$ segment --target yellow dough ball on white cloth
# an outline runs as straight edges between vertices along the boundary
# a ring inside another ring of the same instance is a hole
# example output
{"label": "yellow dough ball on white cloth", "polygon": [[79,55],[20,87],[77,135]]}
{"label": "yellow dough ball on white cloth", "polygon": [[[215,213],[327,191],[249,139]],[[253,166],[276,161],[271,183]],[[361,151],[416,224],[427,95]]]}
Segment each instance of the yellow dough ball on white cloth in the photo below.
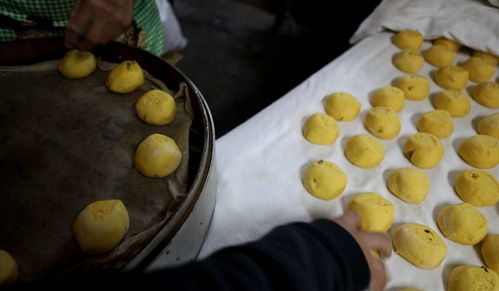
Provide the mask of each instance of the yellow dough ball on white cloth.
{"label": "yellow dough ball on white cloth", "polygon": [[366,128],[375,136],[382,139],[391,139],[398,135],[400,131],[401,127],[400,119],[398,117],[395,111],[387,107],[374,107],[369,110],[366,114],[364,123]]}
{"label": "yellow dough ball on white cloth", "polygon": [[479,51],[475,50],[472,55],[473,57],[477,57],[481,58],[487,62],[495,66],[497,66],[499,63],[499,57],[487,52]]}
{"label": "yellow dough ball on white cloth", "polygon": [[430,133],[434,135],[439,138],[444,138],[448,137],[452,134],[453,130],[453,122],[452,117],[447,111],[443,110],[436,110],[425,113],[421,116],[418,122],[417,127],[418,131]]}
{"label": "yellow dough ball on white cloth", "polygon": [[472,166],[478,168],[492,168],[496,166],[499,162],[499,140],[487,135],[476,135],[471,137],[464,140],[460,145],[458,151],[459,156],[467,163]]}
{"label": "yellow dough ball on white cloth", "polygon": [[453,241],[465,245],[474,245],[478,243],[486,236],[488,229],[488,223],[486,218],[479,210],[469,203],[459,203],[461,204],[456,204],[445,207],[438,212],[437,219],[437,224],[443,235]]}
{"label": "yellow dough ball on white cloth", "polygon": [[469,79],[474,82],[485,82],[490,80],[494,74],[496,70],[496,66],[489,63],[485,60],[481,58],[477,57],[472,57],[460,65],[464,68],[468,70],[469,74]]}
{"label": "yellow dough ball on white cloth", "polygon": [[370,99],[372,106],[377,107],[381,106],[390,108],[396,112],[401,111],[404,106],[405,102],[405,96],[404,91],[396,87],[392,86],[385,86],[375,90],[372,95]]}
{"label": "yellow dough ball on white cloth", "polygon": [[433,66],[438,67],[444,67],[452,64],[456,57],[456,52],[442,45],[434,45],[424,52],[424,57],[426,61],[427,62]]}
{"label": "yellow dough ball on white cloth", "polygon": [[481,247],[481,253],[484,259],[485,264],[491,269],[495,271],[499,275],[499,234],[488,234],[484,240]]}
{"label": "yellow dough ball on white cloth", "polygon": [[479,207],[486,206],[492,206],[499,202],[499,185],[494,176],[484,170],[476,169],[471,169],[460,172],[454,183],[454,188],[457,194],[463,201]]}
{"label": "yellow dough ball on white cloth", "polygon": [[314,144],[321,145],[327,145],[332,144],[336,140],[339,133],[339,126],[334,118],[326,114],[320,113],[316,113],[311,116],[306,120],[302,131],[305,138],[310,142]]}
{"label": "yellow dough ball on white cloth", "polygon": [[420,49],[424,41],[424,39],[423,35],[419,32],[415,30],[413,30],[407,29],[409,30],[404,30],[399,32],[393,36],[392,40],[394,44],[398,47],[402,49],[417,51]]}
{"label": "yellow dough ball on white cloth", "polygon": [[348,121],[352,120],[358,116],[361,107],[361,103],[352,95],[348,93],[342,92],[337,92],[328,96],[325,103],[325,109],[327,113],[338,121]]}
{"label": "yellow dough ball on white cloth", "polygon": [[405,168],[400,168],[390,171],[388,181],[388,188],[390,191],[392,193],[403,201],[414,204],[418,204],[422,202],[426,197],[429,191],[430,187],[429,176],[423,171],[419,169],[410,167],[403,167]]}
{"label": "yellow dough ball on white cloth", "polygon": [[415,51],[409,50],[404,50],[400,52],[395,54],[392,59],[392,62],[395,67],[401,71],[407,73],[417,73],[422,67],[424,63],[424,59],[422,55]]}
{"label": "yellow dough ball on white cloth", "polygon": [[346,186],[348,178],[341,169],[335,164],[328,161],[321,160],[309,164],[302,178],[302,182],[307,191],[314,196],[320,199],[326,200],[330,200],[335,198],[341,194]]}
{"label": "yellow dough ball on white cloth", "polygon": [[393,219],[395,208],[393,204],[378,193],[370,192],[356,194],[349,203],[348,209],[357,213],[361,218],[361,222],[360,229],[364,231],[375,232],[387,232],[393,224]]}
{"label": "yellow dough ball on white cloth", "polygon": [[469,81],[469,73],[467,69],[458,66],[450,65],[441,68],[435,72],[434,77],[435,82],[441,87],[445,89],[464,89]]}
{"label": "yellow dough ball on white cloth", "polygon": [[461,44],[455,41],[442,37],[439,38],[434,40],[433,43],[435,45],[440,45],[444,46],[453,51],[456,52],[461,48]]}
{"label": "yellow dough ball on white cloth", "polygon": [[431,134],[427,133],[416,133],[409,138],[404,145],[403,151],[405,155],[411,163],[420,168],[424,168],[426,169],[435,167],[439,163],[442,158],[444,154],[444,150],[443,146],[437,137]]}
{"label": "yellow dough ball on white cloth", "polygon": [[472,96],[475,101],[484,106],[493,109],[499,108],[499,83],[491,82],[483,82],[473,87],[472,92]]}
{"label": "yellow dough ball on white cloth", "polygon": [[433,100],[433,104],[436,109],[444,110],[448,112],[452,117],[462,117],[467,115],[471,110],[471,106],[469,98],[464,90],[451,89],[449,90],[445,90],[437,94]]}
{"label": "yellow dough ball on white cloth", "polygon": [[447,285],[448,285],[447,291],[495,291],[499,290],[499,276],[492,270],[485,267],[479,266],[465,265],[461,265],[454,268],[450,273]]}
{"label": "yellow dough ball on white cloth", "polygon": [[359,135],[355,135],[348,139],[345,146],[345,155],[350,162],[355,165],[362,168],[371,168],[376,166],[383,160],[384,156],[384,149],[383,145],[380,141],[373,137],[368,135],[361,134]]}
{"label": "yellow dough ball on white cloth", "polygon": [[499,140],[499,113],[495,113],[481,119],[478,123],[477,128],[478,133],[484,135],[488,135],[493,137]]}
{"label": "yellow dough ball on white cloth", "polygon": [[428,96],[429,90],[429,80],[425,77],[418,75],[412,74],[408,74],[398,79],[396,83],[396,87],[397,87],[403,91],[406,99],[413,100],[422,100]]}

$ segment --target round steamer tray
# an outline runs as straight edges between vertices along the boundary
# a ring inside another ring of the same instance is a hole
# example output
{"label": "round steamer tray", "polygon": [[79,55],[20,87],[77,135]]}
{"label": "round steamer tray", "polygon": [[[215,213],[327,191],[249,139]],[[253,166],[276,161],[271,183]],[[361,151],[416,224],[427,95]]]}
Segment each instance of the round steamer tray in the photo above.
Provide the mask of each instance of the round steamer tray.
{"label": "round steamer tray", "polygon": [[[192,82],[180,71],[159,58],[146,51],[115,42],[112,42],[95,50],[94,54],[106,61],[118,63],[124,60],[136,60],[142,68],[161,81],[168,87],[176,90],[180,82],[185,82],[189,90],[194,115],[189,132],[189,147],[188,192],[186,198],[168,224],[153,237],[132,260],[128,262],[122,270],[127,271],[149,271],[190,261],[195,260],[201,248],[211,222],[216,201],[216,171],[214,157],[214,145],[215,137],[213,120],[207,104],[201,93]],[[61,58],[67,51],[61,38],[43,38],[0,43],[0,66],[6,66],[29,65],[44,61]]]}

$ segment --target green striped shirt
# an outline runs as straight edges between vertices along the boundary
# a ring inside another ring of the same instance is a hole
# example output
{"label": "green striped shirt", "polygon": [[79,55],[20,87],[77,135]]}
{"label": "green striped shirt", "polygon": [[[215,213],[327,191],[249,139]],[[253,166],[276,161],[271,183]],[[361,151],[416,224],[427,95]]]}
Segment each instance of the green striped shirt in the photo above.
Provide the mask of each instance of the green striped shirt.
{"label": "green striped shirt", "polygon": [[[49,33],[54,36],[60,36],[64,34],[66,25],[67,26],[70,14],[76,0],[0,0],[0,14],[7,16],[18,21],[25,21],[29,17],[35,17],[50,21],[52,28]],[[137,28],[145,31],[145,35],[146,49],[155,54],[160,55],[164,52],[163,41],[163,30],[157,7],[154,0],[136,0],[133,15],[133,19],[134,23]],[[0,27],[0,41],[11,41],[17,39],[17,34],[12,28],[4,27]]]}

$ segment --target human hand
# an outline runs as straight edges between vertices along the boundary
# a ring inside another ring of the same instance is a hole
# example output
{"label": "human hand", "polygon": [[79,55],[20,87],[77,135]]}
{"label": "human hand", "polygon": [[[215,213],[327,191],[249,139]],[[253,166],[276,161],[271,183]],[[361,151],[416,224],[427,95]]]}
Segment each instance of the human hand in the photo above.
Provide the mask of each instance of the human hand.
{"label": "human hand", "polygon": [[65,43],[68,48],[77,48],[81,50],[90,50],[96,46],[104,44],[120,35],[132,24],[132,14],[135,0],[78,0],[73,9],[66,32],[65,39]]}
{"label": "human hand", "polygon": [[333,219],[333,221],[340,225],[352,235],[361,248],[368,263],[371,275],[371,279],[369,289],[375,291],[383,290],[389,279],[383,261],[374,257],[371,251],[375,251],[379,253],[382,258],[391,256],[392,250],[390,239],[386,234],[382,233],[365,232],[359,230],[361,219],[359,215],[352,210],[337,218]]}

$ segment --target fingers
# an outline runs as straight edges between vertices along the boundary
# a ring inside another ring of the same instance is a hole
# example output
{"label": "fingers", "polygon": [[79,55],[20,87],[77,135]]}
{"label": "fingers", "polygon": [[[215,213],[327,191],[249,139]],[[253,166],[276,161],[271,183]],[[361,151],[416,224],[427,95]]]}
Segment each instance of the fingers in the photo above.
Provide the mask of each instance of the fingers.
{"label": "fingers", "polygon": [[392,253],[392,247],[391,242],[387,234],[381,233],[364,233],[363,238],[369,248],[370,249],[378,252],[381,256],[382,257],[390,257]]}
{"label": "fingers", "polygon": [[386,271],[385,265],[382,261],[376,260],[372,260],[370,263],[371,275],[371,279],[370,283],[369,288],[372,291],[383,291],[385,287],[389,280],[388,274]]}
{"label": "fingers", "polygon": [[93,19],[92,14],[85,12],[85,8],[80,8],[80,5],[76,5],[74,9],[71,17],[66,31],[65,40],[66,46],[70,48],[75,47],[80,43],[89,27],[91,26]]}
{"label": "fingers", "polygon": [[359,227],[361,222],[361,218],[356,212],[352,211],[347,211],[347,212],[337,219],[343,227],[348,228],[346,229],[357,230]]}

